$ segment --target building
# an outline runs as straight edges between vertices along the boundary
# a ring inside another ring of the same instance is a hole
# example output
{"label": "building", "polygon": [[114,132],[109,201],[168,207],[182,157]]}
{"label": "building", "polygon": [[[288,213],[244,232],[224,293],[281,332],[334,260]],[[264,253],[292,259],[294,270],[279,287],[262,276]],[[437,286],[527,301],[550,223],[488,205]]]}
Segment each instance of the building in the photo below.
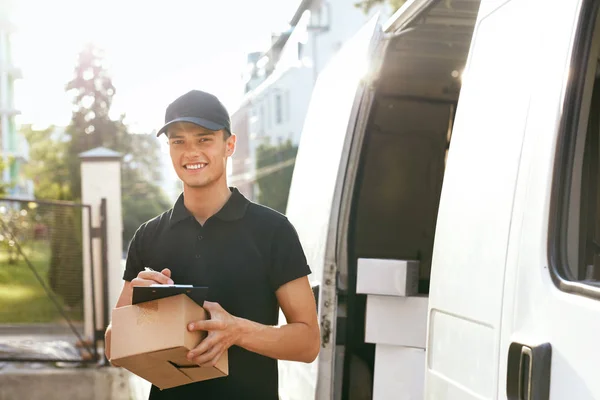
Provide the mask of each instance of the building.
{"label": "building", "polygon": [[314,84],[320,72],[346,41],[352,37],[375,13],[380,12],[386,16],[391,14],[387,6],[382,5],[372,9],[369,14],[354,6],[354,2],[345,0],[301,0],[297,9],[290,21],[288,30],[272,37],[272,46],[263,53],[252,53],[248,55],[245,85],[245,95],[239,107],[232,115],[232,128],[238,137],[238,147],[234,156],[233,165],[230,182],[251,199],[256,199],[258,189],[254,184],[256,177],[269,171],[256,171],[256,148],[262,144],[276,145],[289,140],[295,145],[299,143]]}
{"label": "building", "polygon": [[[159,139],[159,149],[158,153],[159,157],[160,172],[160,176],[159,180],[155,182],[163,191],[170,203],[174,204],[179,196],[183,192],[183,187],[182,183],[174,169],[170,155],[168,145],[165,137],[163,134]],[[153,137],[157,134],[153,131],[149,136]]]}
{"label": "building", "polygon": [[0,0],[0,151],[3,167],[1,181],[8,185],[8,194],[12,197],[28,199],[33,197],[33,183],[24,178],[23,167],[28,158],[28,145],[25,139],[17,130],[15,118],[19,113],[14,104],[14,81],[21,78],[21,71],[13,64],[11,47],[12,43],[12,36],[16,28],[10,23],[10,11],[9,2],[5,0]]}

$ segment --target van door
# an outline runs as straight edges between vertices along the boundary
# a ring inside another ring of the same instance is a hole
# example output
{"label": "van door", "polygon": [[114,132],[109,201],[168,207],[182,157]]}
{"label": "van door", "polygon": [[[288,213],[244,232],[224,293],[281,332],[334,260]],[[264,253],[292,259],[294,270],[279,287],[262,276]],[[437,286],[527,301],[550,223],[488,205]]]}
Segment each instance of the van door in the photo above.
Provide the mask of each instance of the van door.
{"label": "van door", "polygon": [[508,251],[499,375],[498,395],[510,398],[593,400],[600,398],[600,381],[598,377],[598,361],[600,357],[600,195],[600,25],[598,17],[599,1],[543,2],[545,18],[540,23],[540,31],[544,32],[538,56],[539,67],[531,102],[522,163],[528,166],[519,180],[514,216],[515,235],[511,239]]}
{"label": "van door", "polygon": [[507,357],[499,348],[502,324],[505,277],[509,240],[514,231],[513,212],[522,151],[534,78],[539,74],[547,55],[538,54],[540,38],[549,32],[541,30],[547,17],[540,18],[541,9],[546,16],[550,9],[568,20],[569,2],[548,2],[541,0],[482,0],[463,80],[447,163],[436,227],[429,302],[425,398],[433,400],[451,399],[470,400],[496,399],[499,392],[498,368],[501,360]]}
{"label": "van door", "polygon": [[350,40],[340,50],[320,74],[312,95],[297,155],[286,213],[298,233],[312,271],[310,278],[311,285],[319,288],[318,304],[321,334],[321,352],[316,362],[309,365],[297,363],[280,362],[280,395],[282,399],[332,398],[333,386],[337,293],[336,243],[340,200],[351,140],[372,59],[371,55],[379,42],[381,35],[379,16],[375,16]]}

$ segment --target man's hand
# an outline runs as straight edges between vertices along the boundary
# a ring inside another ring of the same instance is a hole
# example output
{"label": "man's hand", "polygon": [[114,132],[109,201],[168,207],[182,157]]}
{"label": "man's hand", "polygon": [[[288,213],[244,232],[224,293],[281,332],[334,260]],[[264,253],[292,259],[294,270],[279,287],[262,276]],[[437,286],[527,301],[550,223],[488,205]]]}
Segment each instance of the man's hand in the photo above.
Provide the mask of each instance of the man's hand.
{"label": "man's hand", "polygon": [[153,284],[168,284],[170,285],[175,284],[171,278],[171,272],[167,267],[160,272],[148,270],[141,271],[136,278],[131,281],[131,287],[140,286],[149,286]]}
{"label": "man's hand", "polygon": [[[141,271],[136,278],[131,281],[125,281],[120,295],[116,305],[116,308],[127,306],[132,304],[133,286],[149,286],[153,284],[173,284],[174,282],[171,278],[171,271],[166,268],[159,272],[148,270]],[[105,352],[106,358],[110,360],[110,354],[111,332],[112,328],[110,323],[105,333]],[[113,365],[118,366],[113,361]]]}
{"label": "man's hand", "polygon": [[189,352],[187,356],[189,360],[201,366],[215,366],[222,354],[231,346],[236,344],[242,333],[240,328],[239,319],[233,316],[226,311],[217,303],[205,301],[203,308],[210,313],[210,319],[191,323],[187,326],[189,331],[207,331],[208,335],[197,347]]}

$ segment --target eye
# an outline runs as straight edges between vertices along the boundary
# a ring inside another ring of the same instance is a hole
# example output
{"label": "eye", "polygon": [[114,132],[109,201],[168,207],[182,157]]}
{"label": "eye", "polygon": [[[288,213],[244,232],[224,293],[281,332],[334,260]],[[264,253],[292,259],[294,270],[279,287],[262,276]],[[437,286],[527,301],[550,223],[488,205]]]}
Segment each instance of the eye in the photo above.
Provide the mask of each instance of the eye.
{"label": "eye", "polygon": [[201,137],[200,142],[207,142],[211,140],[210,138],[202,138]]}
{"label": "eye", "polygon": [[183,144],[184,141],[180,139],[176,139],[178,140],[172,140],[171,143],[172,145],[176,145]]}

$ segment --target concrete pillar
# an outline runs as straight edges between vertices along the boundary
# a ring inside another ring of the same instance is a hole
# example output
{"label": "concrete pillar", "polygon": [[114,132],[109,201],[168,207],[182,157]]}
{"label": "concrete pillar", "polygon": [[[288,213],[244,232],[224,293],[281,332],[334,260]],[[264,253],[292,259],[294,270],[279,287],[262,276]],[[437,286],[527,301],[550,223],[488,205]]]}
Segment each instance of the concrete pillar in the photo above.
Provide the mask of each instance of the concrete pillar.
{"label": "concrete pillar", "polygon": [[[105,148],[99,147],[80,154],[81,164],[81,179],[82,203],[91,206],[92,216],[92,226],[99,229],[101,225],[100,210],[102,200],[106,199],[106,235],[107,239],[106,248],[108,297],[108,308],[107,313],[109,320],[111,311],[115,306],[122,287],[122,229],[121,176],[121,154]],[[110,322],[104,320],[103,305],[102,265],[103,253],[101,238],[93,238],[92,242],[94,261],[94,286],[96,313],[96,322],[92,323],[92,299],[91,292],[86,293],[84,302],[85,316],[85,336],[92,339],[94,330],[101,330]],[[91,267],[89,259],[90,234],[87,216],[84,212],[83,224],[84,268],[84,288],[91,288]]]}

